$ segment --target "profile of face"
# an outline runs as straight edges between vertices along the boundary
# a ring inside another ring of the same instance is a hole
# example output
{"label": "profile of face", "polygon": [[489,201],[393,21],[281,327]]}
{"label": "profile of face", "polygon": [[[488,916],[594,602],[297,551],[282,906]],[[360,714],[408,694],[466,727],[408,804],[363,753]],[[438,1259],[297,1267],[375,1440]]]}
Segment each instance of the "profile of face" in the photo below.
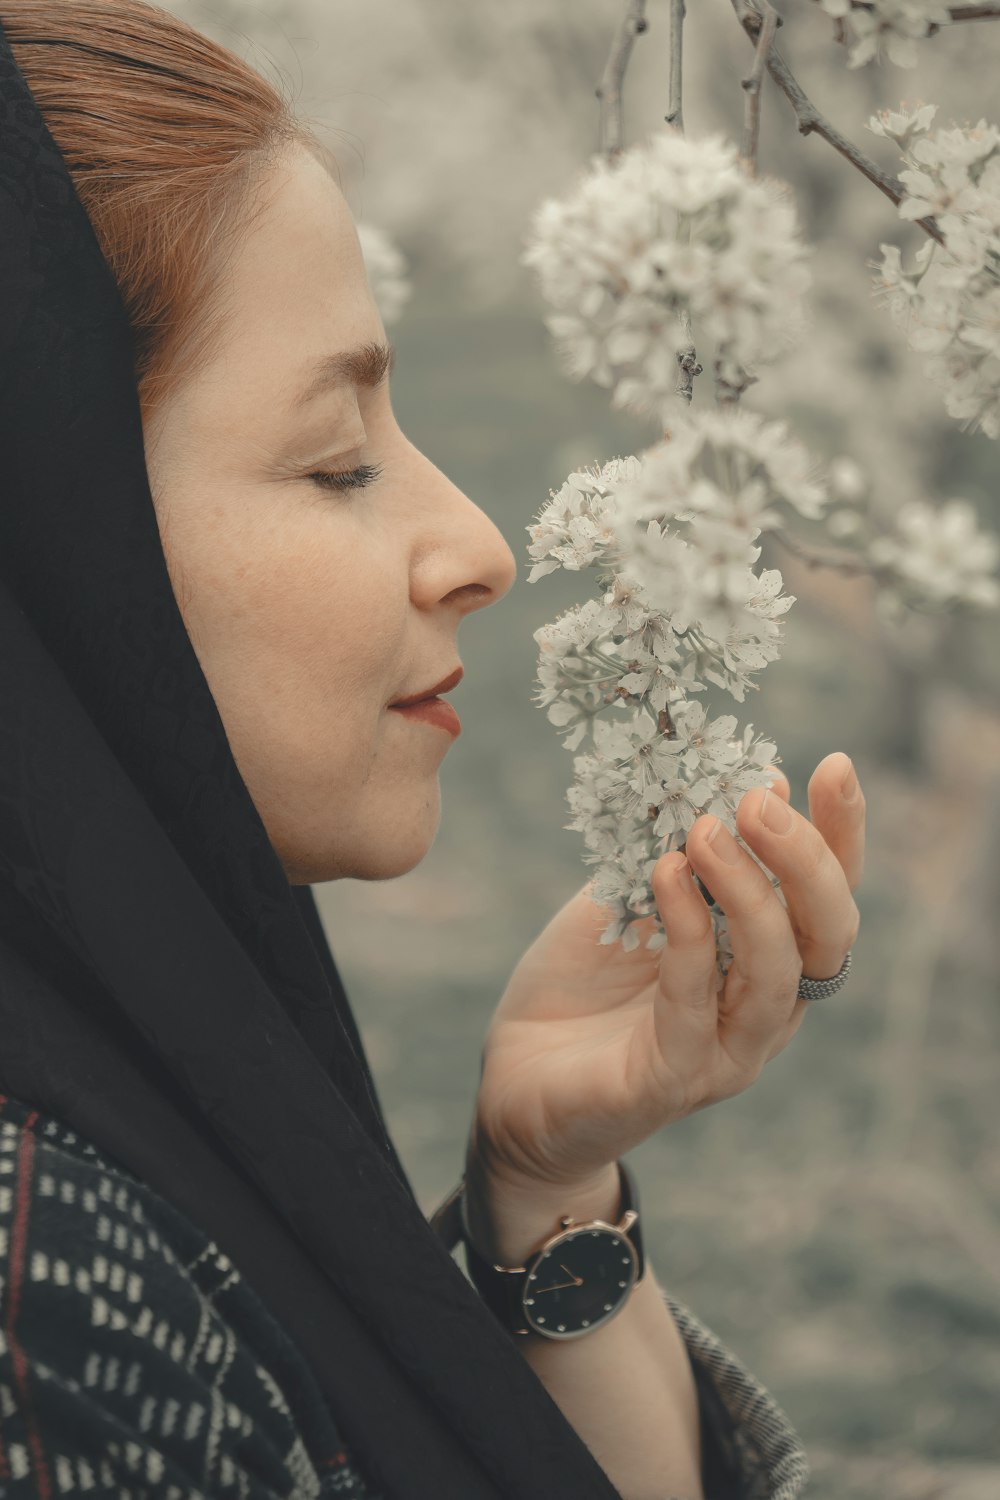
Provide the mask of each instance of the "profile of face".
{"label": "profile of face", "polygon": [[[306,148],[290,146],[263,189],[263,206],[228,270],[225,330],[217,353],[155,412],[144,430],[147,467],[166,564],[180,611],[221,717],[237,766],[291,883],[393,878],[411,869],[428,853],[440,821],[439,767],[455,738],[442,728],[390,709],[389,703],[435,686],[459,664],[456,629],[466,614],[501,599],[517,577],[514,555],[493,522],[403,435],[392,411],[388,375],[373,387],[345,376],[300,399],[327,357],[386,341],[350,209],[329,172]],[[366,464],[379,476],[362,488],[335,488],[312,475],[354,471]]]}

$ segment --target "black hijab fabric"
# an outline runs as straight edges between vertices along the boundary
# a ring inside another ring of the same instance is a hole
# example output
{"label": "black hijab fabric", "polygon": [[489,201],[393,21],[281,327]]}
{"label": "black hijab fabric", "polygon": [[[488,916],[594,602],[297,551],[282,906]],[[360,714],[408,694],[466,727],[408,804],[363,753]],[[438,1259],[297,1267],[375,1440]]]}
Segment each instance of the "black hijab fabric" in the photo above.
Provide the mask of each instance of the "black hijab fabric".
{"label": "black hijab fabric", "polygon": [[430,1229],[388,1137],[360,1038],[308,886],[291,887],[239,772],[171,588],[148,486],[130,326],[117,286],[69,174],[0,27],[0,1088],[68,1123],[181,1210],[227,1253],[306,1357],[359,1464],[390,1500],[614,1500],[619,1493]]}

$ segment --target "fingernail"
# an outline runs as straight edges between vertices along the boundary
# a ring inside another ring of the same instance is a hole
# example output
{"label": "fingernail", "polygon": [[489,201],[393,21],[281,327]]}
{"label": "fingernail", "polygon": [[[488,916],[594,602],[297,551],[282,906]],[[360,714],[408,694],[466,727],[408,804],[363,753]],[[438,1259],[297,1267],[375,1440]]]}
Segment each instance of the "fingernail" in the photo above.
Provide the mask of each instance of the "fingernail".
{"label": "fingernail", "polygon": [[762,824],[771,831],[777,834],[787,834],[792,826],[792,818],[790,810],[783,800],[774,794],[768,788],[762,801],[759,813],[759,818]]}
{"label": "fingernail", "polygon": [[740,859],[740,850],[735,840],[720,820],[715,818],[715,825],[706,838],[706,842],[712,845],[714,854],[722,861],[730,865],[736,865]]}
{"label": "fingernail", "polygon": [[675,867],[674,873],[679,884],[686,892],[692,888],[691,869],[690,863],[685,855],[680,864]]}
{"label": "fingernail", "polygon": [[841,785],[841,794],[844,800],[849,803],[856,800],[859,788],[858,779],[854,770],[852,763]]}

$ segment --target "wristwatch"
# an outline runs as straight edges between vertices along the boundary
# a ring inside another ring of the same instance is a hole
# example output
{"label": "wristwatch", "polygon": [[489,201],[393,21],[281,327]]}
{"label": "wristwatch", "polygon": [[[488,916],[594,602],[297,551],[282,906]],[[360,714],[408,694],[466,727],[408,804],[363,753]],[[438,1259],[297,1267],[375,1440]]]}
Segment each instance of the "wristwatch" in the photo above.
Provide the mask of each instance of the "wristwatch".
{"label": "wristwatch", "polygon": [[637,1187],[632,1172],[623,1160],[618,1161],[623,1208],[617,1225],[598,1219],[580,1223],[562,1216],[559,1229],[532,1251],[523,1266],[510,1267],[489,1262],[476,1251],[469,1237],[464,1206],[465,1177],[432,1216],[430,1223],[451,1251],[460,1241],[463,1245],[469,1277],[486,1304],[509,1332],[520,1335],[532,1333],[557,1341],[582,1337],[611,1320],[624,1306],[634,1286],[642,1279],[645,1267],[639,1220]]}

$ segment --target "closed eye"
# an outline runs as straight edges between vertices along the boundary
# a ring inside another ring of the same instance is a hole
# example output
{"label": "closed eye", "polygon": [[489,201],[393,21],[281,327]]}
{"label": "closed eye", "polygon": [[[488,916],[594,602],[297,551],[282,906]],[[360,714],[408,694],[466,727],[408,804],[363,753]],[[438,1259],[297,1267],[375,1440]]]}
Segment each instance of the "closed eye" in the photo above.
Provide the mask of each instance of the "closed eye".
{"label": "closed eye", "polygon": [[324,471],[315,472],[306,476],[322,488],[340,490],[364,488],[379,478],[383,471],[383,465],[363,465],[353,470],[328,472]]}

